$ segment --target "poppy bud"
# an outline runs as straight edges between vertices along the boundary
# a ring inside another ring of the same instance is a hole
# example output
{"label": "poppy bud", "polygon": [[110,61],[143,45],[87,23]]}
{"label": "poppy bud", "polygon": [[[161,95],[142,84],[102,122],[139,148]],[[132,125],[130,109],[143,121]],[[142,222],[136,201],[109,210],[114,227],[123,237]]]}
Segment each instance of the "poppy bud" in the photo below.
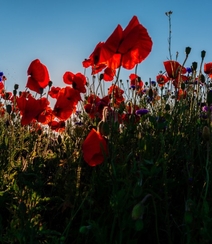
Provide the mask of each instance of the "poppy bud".
{"label": "poppy bud", "polygon": [[200,81],[203,83],[205,83],[205,77],[202,73],[200,76]]}
{"label": "poppy bud", "polygon": [[53,82],[51,81],[50,80],[48,84],[49,88],[52,86]]}
{"label": "poppy bud", "polygon": [[149,89],[149,97],[152,98],[153,96],[153,90],[151,89]]}
{"label": "poppy bud", "polygon": [[16,96],[17,94],[17,90],[13,90],[13,95]]}
{"label": "poppy bud", "polygon": [[40,89],[40,93],[38,94],[43,94],[43,90],[45,89],[41,88]]}
{"label": "poppy bud", "polygon": [[201,52],[201,58],[204,58],[206,53],[206,51],[204,50],[202,51]]}
{"label": "poppy bud", "polygon": [[207,95],[207,102],[208,104],[212,104],[212,90],[209,90],[208,94]]}
{"label": "poppy bud", "polygon": [[104,76],[104,74],[102,72],[100,75],[100,81],[103,80]]}
{"label": "poppy bud", "polygon": [[210,138],[210,130],[208,126],[205,126],[203,127],[202,136],[205,141],[208,141]]}
{"label": "poppy bud", "polygon": [[132,219],[135,220],[136,220],[142,217],[144,213],[144,205],[141,203],[139,203],[135,205],[132,211]]}
{"label": "poppy bud", "polygon": [[8,114],[10,114],[12,110],[12,106],[9,104],[6,105],[6,110]]}
{"label": "poppy bud", "polygon": [[186,47],[185,49],[186,55],[190,55],[189,54],[191,50],[191,48],[190,47]]}
{"label": "poppy bud", "polygon": [[79,230],[80,233],[83,234],[87,234],[88,232],[91,228],[91,226],[81,226]]}
{"label": "poppy bud", "polygon": [[15,84],[14,87],[15,90],[18,90],[19,86],[18,84]]}
{"label": "poppy bud", "polygon": [[192,70],[195,71],[196,71],[197,67],[197,62],[193,62],[192,65]]}

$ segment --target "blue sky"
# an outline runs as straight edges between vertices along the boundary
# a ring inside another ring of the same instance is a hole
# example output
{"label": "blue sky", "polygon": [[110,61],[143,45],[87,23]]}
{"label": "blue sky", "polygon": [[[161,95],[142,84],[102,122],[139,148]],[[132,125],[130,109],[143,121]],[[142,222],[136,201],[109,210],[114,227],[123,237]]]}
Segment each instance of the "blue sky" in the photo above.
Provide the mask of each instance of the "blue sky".
{"label": "blue sky", "polygon": [[[99,41],[105,41],[120,23],[124,29],[132,17],[136,15],[141,23],[147,30],[153,41],[152,53],[138,66],[138,74],[143,81],[154,80],[159,71],[164,69],[163,62],[169,58],[168,45],[168,18],[164,13],[168,11],[173,11],[172,18],[172,54],[174,59],[177,51],[179,52],[178,61],[183,62],[185,55],[184,51],[187,46],[192,47],[191,54],[185,66],[189,67],[194,60],[200,64],[201,59],[200,54],[202,50],[206,50],[206,55],[205,62],[212,62],[211,13],[212,1],[208,0],[187,0],[110,0],[106,1],[98,0],[56,0],[0,0],[1,6],[1,14],[0,27],[1,31],[0,52],[0,71],[3,71],[7,78],[6,88],[10,92],[13,88],[14,84],[19,84],[21,90],[25,89],[27,78],[27,70],[30,63],[37,58],[48,67],[48,68],[53,85],[64,87],[62,76],[67,70],[75,73],[79,72],[83,73],[82,61],[90,55],[96,45]],[[133,70],[122,70],[120,77],[123,81],[128,79]],[[86,75],[90,76],[90,69],[88,69]]]}

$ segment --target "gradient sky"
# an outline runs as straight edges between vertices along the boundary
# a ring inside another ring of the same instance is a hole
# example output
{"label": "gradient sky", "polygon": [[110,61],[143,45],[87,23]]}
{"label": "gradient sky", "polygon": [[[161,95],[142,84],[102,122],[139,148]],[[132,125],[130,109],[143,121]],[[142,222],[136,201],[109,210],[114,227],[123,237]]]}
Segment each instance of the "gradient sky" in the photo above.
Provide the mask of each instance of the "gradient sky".
{"label": "gradient sky", "polygon": [[[109,0],[105,1],[97,0],[5,0],[0,0],[1,5],[1,14],[0,27],[1,31],[0,50],[0,71],[3,71],[7,78],[6,85],[7,91],[12,91],[15,84],[19,84],[21,90],[25,89],[27,78],[27,70],[30,63],[37,58],[48,67],[49,73],[54,86],[64,87],[62,76],[67,70],[75,73],[79,72],[83,73],[82,61],[90,55],[98,42],[106,40],[119,23],[124,29],[132,17],[136,15],[141,23],[147,30],[153,41],[152,53],[138,66],[138,74],[143,81],[154,80],[160,70],[164,71],[163,61],[169,59],[168,44],[168,18],[164,13],[168,11],[173,11],[172,18],[172,54],[174,60],[177,52],[179,52],[178,61],[182,63],[185,57],[185,47],[189,46],[193,49],[185,66],[189,67],[195,60],[199,65],[201,60],[200,55],[202,50],[206,50],[206,55],[205,62],[212,62],[211,12],[212,6],[212,0],[130,0]],[[130,74],[135,70],[122,70],[120,77],[123,81],[128,79]],[[90,69],[87,69],[86,76],[90,76]]]}

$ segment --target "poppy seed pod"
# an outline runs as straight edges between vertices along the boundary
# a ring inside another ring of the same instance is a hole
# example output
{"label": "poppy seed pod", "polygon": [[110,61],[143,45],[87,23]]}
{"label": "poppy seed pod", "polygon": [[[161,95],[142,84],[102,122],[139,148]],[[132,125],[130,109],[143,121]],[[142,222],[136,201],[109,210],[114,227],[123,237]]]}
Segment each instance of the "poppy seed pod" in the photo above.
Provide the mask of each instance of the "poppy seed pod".
{"label": "poppy seed pod", "polygon": [[197,70],[197,62],[193,62],[192,65],[192,70],[195,71]]}
{"label": "poppy seed pod", "polygon": [[153,91],[150,87],[149,92],[149,97],[152,98],[153,96]]}
{"label": "poppy seed pod", "polygon": [[202,73],[199,78],[202,83],[205,83],[205,77]]}
{"label": "poppy seed pod", "polygon": [[19,86],[18,84],[15,84],[14,87],[15,90],[18,90]]}
{"label": "poppy seed pod", "polygon": [[48,84],[49,88],[52,86],[53,82],[51,81],[50,80]]}
{"label": "poppy seed pod", "polygon": [[205,126],[203,127],[202,136],[205,141],[208,141],[210,138],[210,130],[208,126]]}
{"label": "poppy seed pod", "polygon": [[8,114],[10,114],[12,110],[12,106],[9,104],[6,105],[6,110]]}
{"label": "poppy seed pod", "polygon": [[17,94],[17,90],[13,90],[13,95],[16,96]]}
{"label": "poppy seed pod", "polygon": [[185,49],[186,55],[189,55],[190,54],[191,48],[190,47],[186,47]]}
{"label": "poppy seed pod", "polygon": [[202,51],[201,52],[201,58],[204,58],[206,53],[206,51],[204,50]]}

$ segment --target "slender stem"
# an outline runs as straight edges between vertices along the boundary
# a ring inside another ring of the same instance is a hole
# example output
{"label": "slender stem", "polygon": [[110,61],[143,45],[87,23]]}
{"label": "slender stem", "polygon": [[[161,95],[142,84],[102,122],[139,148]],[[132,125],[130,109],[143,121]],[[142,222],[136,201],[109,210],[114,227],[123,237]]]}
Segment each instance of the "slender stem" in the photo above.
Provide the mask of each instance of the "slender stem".
{"label": "slender stem", "polygon": [[172,34],[171,27],[171,14],[174,12],[170,11],[165,13],[168,17],[169,25],[169,31],[168,44],[168,48],[170,59],[171,60],[172,60],[171,47],[171,32]]}

